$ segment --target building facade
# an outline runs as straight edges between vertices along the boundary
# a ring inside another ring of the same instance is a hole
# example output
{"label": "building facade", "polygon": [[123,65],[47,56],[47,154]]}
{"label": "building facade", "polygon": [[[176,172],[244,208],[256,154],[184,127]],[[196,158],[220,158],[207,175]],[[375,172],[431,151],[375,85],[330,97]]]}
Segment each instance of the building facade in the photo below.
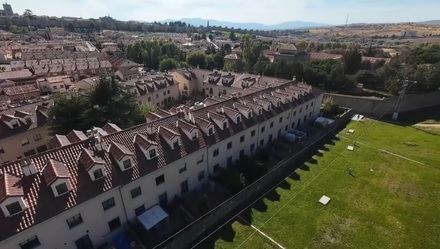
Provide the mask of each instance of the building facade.
{"label": "building facade", "polygon": [[[82,245],[92,245],[96,247],[110,240],[115,233],[146,210],[159,205],[166,205],[176,199],[205,186],[210,176],[215,175],[223,168],[231,167],[240,157],[252,155],[270,144],[289,129],[298,127],[319,116],[323,93],[309,86],[291,80],[274,86],[243,91],[241,96],[226,95],[219,99],[208,98],[201,106],[180,106],[152,115],[145,124],[124,130],[106,127],[104,132],[95,129],[85,140],[79,140],[23,160],[1,165],[0,190],[0,206],[3,211],[0,215],[0,248],[16,249],[27,248],[78,248]],[[57,231],[57,237],[53,237],[53,231]]]}

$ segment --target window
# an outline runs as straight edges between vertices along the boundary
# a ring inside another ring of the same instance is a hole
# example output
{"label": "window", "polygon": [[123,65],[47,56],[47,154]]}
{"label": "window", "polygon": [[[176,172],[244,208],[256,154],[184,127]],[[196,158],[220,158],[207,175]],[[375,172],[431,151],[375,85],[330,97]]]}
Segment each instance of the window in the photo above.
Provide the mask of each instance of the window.
{"label": "window", "polygon": [[312,107],[314,103],[315,102],[311,102],[310,106]]}
{"label": "window", "polygon": [[179,169],[179,174],[183,173],[184,172],[187,170],[186,165],[182,167]]}
{"label": "window", "polygon": [[165,182],[165,179],[163,174],[161,175],[157,177],[156,176],[155,182],[156,180],[156,186],[157,186]]}
{"label": "window", "polygon": [[228,124],[226,120],[224,123],[223,121],[223,129],[227,129],[228,128]]}
{"label": "window", "polygon": [[214,132],[212,127],[211,126],[208,130],[208,135],[213,135]]}
{"label": "window", "polygon": [[188,180],[184,180],[186,181],[181,182],[180,186],[181,188],[181,193],[182,195],[188,192]]}
{"label": "window", "polygon": [[83,223],[83,221],[81,215],[82,214],[78,214],[66,220],[67,223],[69,228],[71,229],[82,223]]}
{"label": "window", "polygon": [[296,116],[296,111],[294,111],[293,116]]}
{"label": "window", "polygon": [[15,214],[20,213],[22,210],[22,208],[19,202],[17,201],[18,202],[14,202],[8,205],[6,205],[6,208],[11,216]]}
{"label": "window", "polygon": [[62,183],[58,185],[55,188],[59,196],[60,195],[61,195],[68,192],[68,188],[66,183]]}
{"label": "window", "polygon": [[257,131],[253,130],[251,132],[251,137],[255,136],[256,132]]}
{"label": "window", "polygon": [[123,161],[123,166],[124,170],[126,170],[132,167],[131,160],[129,159],[127,159]]}
{"label": "window", "polygon": [[110,198],[102,202],[102,206],[104,211],[105,211],[115,206],[115,201],[113,196],[112,198]]}
{"label": "window", "polygon": [[113,231],[121,226],[121,223],[119,217],[116,218],[108,222],[108,224],[110,231]]}
{"label": "window", "polygon": [[42,139],[42,138],[41,134],[38,134],[34,135],[33,139],[34,137],[34,141],[38,141]]}
{"label": "window", "polygon": [[158,196],[159,203],[162,207],[163,206],[167,204],[167,192],[165,192],[163,193]]}
{"label": "window", "polygon": [[245,141],[245,136],[243,135],[240,137],[240,141],[241,143]]}
{"label": "window", "polygon": [[21,145],[24,146],[29,144],[30,143],[28,139],[27,138],[22,140],[21,141]]}
{"label": "window", "polygon": [[213,168],[214,172],[219,172],[221,169],[219,165],[220,164],[216,164],[216,166],[215,164]]}
{"label": "window", "polygon": [[37,247],[41,245],[41,244],[37,236],[34,236],[30,238],[23,242],[19,243],[20,248],[23,249],[32,249]]}
{"label": "window", "polygon": [[264,139],[260,140],[260,146],[261,148],[264,144]]}
{"label": "window", "polygon": [[259,109],[258,110],[259,115],[263,114],[262,113],[262,109],[261,108]]}
{"label": "window", "polygon": [[199,172],[198,175],[198,181],[202,181],[204,178],[205,171],[203,170]]}
{"label": "window", "polygon": [[261,127],[261,132],[262,134],[265,130],[265,126]]}
{"label": "window", "polygon": [[279,119],[279,123],[282,123],[283,121],[283,117],[280,117]]}
{"label": "window", "polygon": [[230,143],[227,143],[227,148],[228,150],[232,148],[232,142],[228,142]]}
{"label": "window", "polygon": [[251,144],[250,149],[250,150],[252,153],[255,149],[255,144]]}
{"label": "window", "polygon": [[274,135],[270,134],[269,139],[269,143],[272,142],[273,136]]}
{"label": "window", "polygon": [[232,157],[228,157],[227,160],[227,168],[230,168],[232,165]]}
{"label": "window", "polygon": [[133,211],[135,211],[135,215],[138,216],[139,216],[145,212],[145,207],[146,206],[142,205],[140,206]]}
{"label": "window", "polygon": [[201,159],[197,161],[197,164],[199,164],[203,162],[204,160],[204,156],[203,153]]}
{"label": "window", "polygon": [[285,126],[285,131],[287,131],[288,127],[288,125]]}
{"label": "window", "polygon": [[175,149],[179,146],[179,142],[177,139],[173,144],[173,149]]}
{"label": "window", "polygon": [[241,121],[241,116],[237,116],[237,123],[240,123]]}
{"label": "window", "polygon": [[96,180],[97,180],[103,177],[104,176],[103,173],[102,169],[98,169],[93,172],[94,178]]}
{"label": "window", "polygon": [[252,111],[249,111],[248,114],[248,118],[252,118],[253,114]]}
{"label": "window", "polygon": [[214,150],[213,153],[213,157],[215,157],[219,155],[219,149],[218,148]]}
{"label": "window", "polygon": [[302,106],[299,111],[299,113],[302,113]]}
{"label": "window", "polygon": [[133,199],[141,195],[142,193],[140,186],[138,187],[137,187],[131,190],[130,192],[132,199]]}
{"label": "window", "polygon": [[0,147],[0,154],[4,154],[5,152],[3,147],[1,145]]}
{"label": "window", "polygon": [[270,128],[272,128],[274,124],[273,121],[270,123]]}
{"label": "window", "polygon": [[292,129],[295,128],[295,122],[293,122],[291,126]]}
{"label": "window", "polygon": [[198,136],[197,132],[193,132],[192,136],[192,140],[194,141],[197,140]]}
{"label": "window", "polygon": [[245,156],[245,152],[243,148],[241,151],[240,149],[240,159],[241,159]]}
{"label": "window", "polygon": [[149,151],[149,155],[150,159],[156,157],[156,150],[154,149],[150,149]]}

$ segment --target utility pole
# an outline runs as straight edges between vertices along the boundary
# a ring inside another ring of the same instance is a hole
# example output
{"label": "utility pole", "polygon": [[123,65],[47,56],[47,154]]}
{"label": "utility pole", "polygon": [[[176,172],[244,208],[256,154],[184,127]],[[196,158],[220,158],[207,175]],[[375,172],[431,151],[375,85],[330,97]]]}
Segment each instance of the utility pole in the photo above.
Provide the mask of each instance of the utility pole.
{"label": "utility pole", "polygon": [[393,121],[398,119],[400,105],[408,88],[415,84],[417,84],[417,81],[413,81],[407,80],[406,79],[404,80],[399,92],[399,96],[394,107],[394,112],[392,116]]}

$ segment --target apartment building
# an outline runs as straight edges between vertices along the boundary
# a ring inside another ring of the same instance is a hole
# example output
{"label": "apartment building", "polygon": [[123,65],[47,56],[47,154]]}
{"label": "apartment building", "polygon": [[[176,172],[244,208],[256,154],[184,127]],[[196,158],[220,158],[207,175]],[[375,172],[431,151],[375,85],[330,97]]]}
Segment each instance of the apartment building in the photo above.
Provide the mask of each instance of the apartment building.
{"label": "apartment building", "polygon": [[151,74],[149,73],[144,75],[140,75],[133,79],[121,82],[128,90],[130,92],[136,95],[140,104],[148,104],[155,107],[162,108],[169,106],[175,101],[181,98],[180,97],[179,84],[176,84],[172,76],[168,74],[163,74],[159,73]]}
{"label": "apartment building", "polygon": [[49,140],[49,130],[46,124],[48,119],[48,110],[52,102],[48,101],[47,103],[41,103],[31,104],[3,111],[0,114],[0,163],[4,163],[17,160],[27,156],[30,156],[47,150],[47,143]]}
{"label": "apartment building", "polygon": [[197,80],[196,76],[192,71],[185,69],[179,69],[170,73],[175,81],[178,82],[179,90],[181,95],[184,96],[191,96],[197,93],[198,92],[197,85]]}
{"label": "apartment building", "polygon": [[[186,193],[205,187],[210,176],[216,174],[222,168],[231,167],[242,155],[251,155],[285,133],[288,128],[295,128],[319,115],[323,95],[320,91],[304,84],[290,81],[279,85],[243,92],[239,97],[229,95],[218,98],[209,98],[201,105],[192,107],[181,106],[156,113],[144,124],[124,130],[117,129],[113,124],[96,130],[84,140],[78,140],[26,159],[1,165],[0,188],[0,231],[0,248],[16,249],[31,248],[87,248],[91,245],[96,247],[111,239],[116,232],[145,211],[166,205],[177,197],[184,197]],[[53,237],[53,231],[57,231],[57,236]]]}

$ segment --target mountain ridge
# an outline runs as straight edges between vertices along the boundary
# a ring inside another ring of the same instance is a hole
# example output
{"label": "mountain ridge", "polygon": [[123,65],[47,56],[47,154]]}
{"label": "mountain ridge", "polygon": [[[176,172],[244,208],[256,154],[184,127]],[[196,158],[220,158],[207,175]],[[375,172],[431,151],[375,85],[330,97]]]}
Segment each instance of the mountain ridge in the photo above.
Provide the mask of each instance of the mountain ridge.
{"label": "mountain ridge", "polygon": [[292,21],[284,22],[276,24],[264,24],[256,22],[233,22],[217,20],[210,20],[202,18],[182,18],[178,20],[174,20],[168,19],[161,22],[181,21],[186,23],[197,27],[202,26],[207,26],[208,20],[210,26],[219,26],[231,28],[242,29],[267,30],[277,30],[294,29],[309,28],[325,26],[329,26],[331,25],[321,23],[301,21]]}

